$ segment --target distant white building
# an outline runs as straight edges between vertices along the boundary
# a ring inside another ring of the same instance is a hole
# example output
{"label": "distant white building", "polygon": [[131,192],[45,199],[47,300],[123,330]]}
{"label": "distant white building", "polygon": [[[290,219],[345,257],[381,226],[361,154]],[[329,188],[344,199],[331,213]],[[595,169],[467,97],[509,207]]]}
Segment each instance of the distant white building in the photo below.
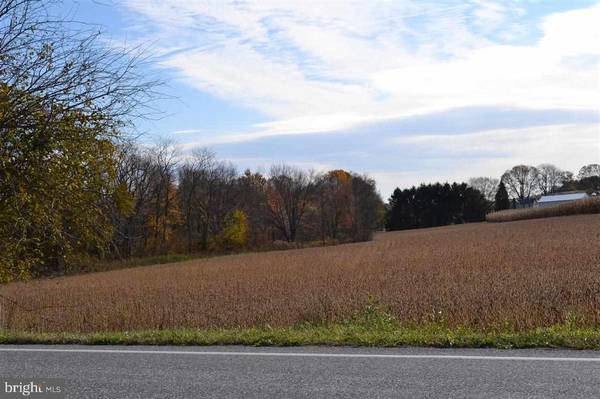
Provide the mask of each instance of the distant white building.
{"label": "distant white building", "polygon": [[577,193],[562,193],[542,196],[534,205],[536,207],[546,207],[553,206],[573,201],[580,200],[590,197],[587,193],[583,192],[579,192]]}

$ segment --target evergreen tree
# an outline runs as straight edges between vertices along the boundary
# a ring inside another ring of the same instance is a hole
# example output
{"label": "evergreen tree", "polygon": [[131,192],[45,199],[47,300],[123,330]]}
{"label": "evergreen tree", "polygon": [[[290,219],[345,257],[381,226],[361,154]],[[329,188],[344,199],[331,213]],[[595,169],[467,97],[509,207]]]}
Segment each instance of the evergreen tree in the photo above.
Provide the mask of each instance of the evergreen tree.
{"label": "evergreen tree", "polygon": [[510,208],[510,202],[507,190],[503,182],[500,182],[498,189],[495,196],[495,210],[498,211],[508,209]]}
{"label": "evergreen tree", "polygon": [[397,188],[394,192],[389,201],[386,228],[390,230],[398,230],[420,228],[475,222],[484,220],[487,207],[487,202],[480,192],[464,183],[443,184],[435,183],[403,190]]}

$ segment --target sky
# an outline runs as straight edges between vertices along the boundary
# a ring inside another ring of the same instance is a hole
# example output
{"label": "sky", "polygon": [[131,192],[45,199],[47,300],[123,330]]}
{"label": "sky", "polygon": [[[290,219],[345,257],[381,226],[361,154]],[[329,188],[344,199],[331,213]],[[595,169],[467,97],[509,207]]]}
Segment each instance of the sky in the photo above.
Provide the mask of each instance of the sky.
{"label": "sky", "polygon": [[499,176],[513,165],[551,163],[576,173],[582,165],[600,161],[600,2],[577,0],[436,1],[348,0],[233,1],[165,0],[66,0],[62,11],[79,20],[100,26],[111,46],[145,47],[150,60],[143,68],[148,77],[164,80],[164,98],[153,105],[161,111],[160,118],[136,121],[136,128],[149,143],[165,138],[174,139],[183,155],[205,146],[239,167],[267,171],[270,165],[283,162],[318,172],[341,168],[374,177],[384,199],[396,188],[438,181],[465,181],[474,176]]}

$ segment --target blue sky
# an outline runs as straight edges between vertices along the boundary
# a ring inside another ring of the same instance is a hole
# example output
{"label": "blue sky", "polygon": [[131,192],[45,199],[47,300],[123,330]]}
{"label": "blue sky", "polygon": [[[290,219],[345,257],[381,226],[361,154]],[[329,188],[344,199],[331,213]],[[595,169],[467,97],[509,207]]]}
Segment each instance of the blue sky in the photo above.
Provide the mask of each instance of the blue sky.
{"label": "blue sky", "polygon": [[581,165],[600,161],[600,3],[592,1],[486,0],[456,1],[333,1],[301,1],[85,0],[64,2],[62,11],[80,20],[101,25],[108,40],[118,46],[145,45],[151,57],[145,73],[166,80],[165,94],[174,97],[156,104],[163,112],[161,119],[136,123],[148,143],[165,136],[176,140],[183,155],[204,145],[240,167],[266,170],[273,163],[285,162],[319,171],[335,168],[348,169],[374,177],[384,198],[395,188],[433,181],[463,181],[479,175],[499,176],[504,170],[518,163],[536,164],[548,162],[576,172]]}

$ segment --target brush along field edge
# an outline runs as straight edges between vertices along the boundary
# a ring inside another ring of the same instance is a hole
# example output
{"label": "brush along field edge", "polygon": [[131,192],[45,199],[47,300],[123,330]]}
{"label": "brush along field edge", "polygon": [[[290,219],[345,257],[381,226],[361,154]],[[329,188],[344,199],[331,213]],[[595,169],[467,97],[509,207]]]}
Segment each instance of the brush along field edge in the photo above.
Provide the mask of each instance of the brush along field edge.
{"label": "brush along field edge", "polygon": [[489,347],[502,349],[519,348],[563,348],[600,350],[600,328],[580,328],[564,325],[519,332],[501,331],[479,331],[463,328],[450,329],[437,325],[433,325],[411,328],[400,327],[379,329],[350,324],[320,325],[307,325],[291,327],[267,328],[219,329],[155,330],[128,332],[68,333],[37,333],[0,330],[0,344],[75,344],[98,345],[233,345],[278,346],[320,345],[343,346],[385,347],[408,346],[444,347]]}

